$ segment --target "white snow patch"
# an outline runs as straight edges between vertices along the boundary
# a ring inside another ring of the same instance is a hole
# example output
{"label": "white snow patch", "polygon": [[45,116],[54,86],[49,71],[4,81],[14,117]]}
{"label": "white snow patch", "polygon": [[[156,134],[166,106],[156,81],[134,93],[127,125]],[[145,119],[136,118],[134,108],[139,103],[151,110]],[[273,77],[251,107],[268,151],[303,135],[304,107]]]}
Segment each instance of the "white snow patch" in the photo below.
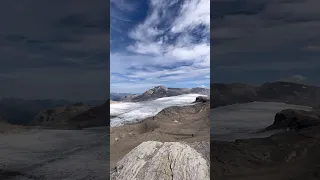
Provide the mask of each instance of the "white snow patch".
{"label": "white snow patch", "polygon": [[127,122],[136,122],[155,115],[165,108],[173,106],[181,106],[190,105],[195,101],[196,97],[200,96],[204,96],[206,95],[196,94],[185,94],[183,95],[160,98],[155,100],[142,102],[138,102],[134,103],[132,102],[124,103],[110,104],[110,112],[111,116],[118,116],[110,119],[110,124],[112,127],[121,125]]}

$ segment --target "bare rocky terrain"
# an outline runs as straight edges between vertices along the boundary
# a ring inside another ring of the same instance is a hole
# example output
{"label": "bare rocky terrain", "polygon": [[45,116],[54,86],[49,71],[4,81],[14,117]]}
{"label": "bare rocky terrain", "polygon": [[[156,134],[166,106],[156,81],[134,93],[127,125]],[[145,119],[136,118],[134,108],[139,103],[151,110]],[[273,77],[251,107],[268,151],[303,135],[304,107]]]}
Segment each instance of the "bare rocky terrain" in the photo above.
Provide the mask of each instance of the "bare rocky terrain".
{"label": "bare rocky terrain", "polygon": [[164,109],[155,116],[146,119],[138,123],[127,124],[117,127],[112,127],[110,133],[110,165],[111,171],[115,169],[117,163],[127,154],[133,149],[142,143],[147,141],[168,142],[184,142],[188,143],[203,142],[209,142],[210,138],[210,101],[193,105],[178,107],[171,107]]}

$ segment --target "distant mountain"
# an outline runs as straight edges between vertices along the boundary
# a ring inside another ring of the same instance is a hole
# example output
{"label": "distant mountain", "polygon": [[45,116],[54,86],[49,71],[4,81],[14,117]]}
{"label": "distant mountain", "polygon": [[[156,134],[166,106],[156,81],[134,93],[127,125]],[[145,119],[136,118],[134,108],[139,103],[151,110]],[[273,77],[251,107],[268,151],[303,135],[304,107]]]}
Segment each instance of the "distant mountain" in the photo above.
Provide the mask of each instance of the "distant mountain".
{"label": "distant mountain", "polygon": [[145,101],[153,100],[158,98],[174,96],[178,96],[178,95],[194,93],[206,95],[210,95],[210,89],[197,87],[198,88],[191,88],[193,89],[185,88],[169,88],[162,86],[157,86],[144,92],[143,94],[139,95],[130,95],[125,97],[120,100],[125,101],[130,101],[134,102]]}
{"label": "distant mountain", "polygon": [[7,119],[9,123],[14,124],[26,124],[30,121],[42,110],[52,108],[69,104],[71,104],[71,102],[63,100],[49,100],[51,99],[43,100],[26,100],[15,98],[4,98],[0,100],[0,117]]}
{"label": "distant mountain", "polygon": [[320,99],[320,88],[315,86],[306,85],[288,82],[276,82],[272,83],[266,83],[262,85],[257,87],[249,85],[243,84],[227,84],[215,83],[211,84],[211,107],[213,108],[221,106],[234,104],[237,103],[246,103],[256,101],[262,101],[283,102],[291,104],[303,105],[310,106],[314,107],[319,105]]}
{"label": "distant mountain", "polygon": [[131,94],[126,96],[125,96],[120,99],[120,101],[123,101],[128,102],[133,101],[131,100],[139,96],[138,94]]}
{"label": "distant mountain", "polygon": [[112,92],[111,94],[110,92],[110,99],[114,101],[117,101],[122,100],[120,99],[124,97],[132,94],[128,93],[116,93]]}

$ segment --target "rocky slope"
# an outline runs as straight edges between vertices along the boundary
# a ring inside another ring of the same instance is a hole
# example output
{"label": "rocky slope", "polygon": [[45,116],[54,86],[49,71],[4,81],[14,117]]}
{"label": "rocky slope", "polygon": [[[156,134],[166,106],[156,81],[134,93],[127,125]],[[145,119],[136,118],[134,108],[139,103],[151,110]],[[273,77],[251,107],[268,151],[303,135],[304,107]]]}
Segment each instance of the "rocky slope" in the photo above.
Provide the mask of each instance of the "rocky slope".
{"label": "rocky slope", "polygon": [[35,116],[35,118],[27,125],[34,126],[41,126],[53,128],[62,128],[68,126],[69,122],[69,120],[82,113],[90,109],[91,108],[87,105],[81,103],[77,103],[71,105],[54,108],[41,111],[40,113]]}
{"label": "rocky slope", "polygon": [[176,96],[184,94],[188,94],[192,93],[197,94],[210,95],[210,89],[202,88],[199,87],[195,88],[187,89],[189,88],[169,88],[162,86],[157,86],[153,88],[148,90],[142,94],[140,95],[133,95],[127,96],[120,100],[125,101],[133,101],[131,102],[147,101],[152,100],[164,97]]}
{"label": "rocky slope", "polygon": [[265,130],[281,128],[290,130],[266,138],[262,138],[238,140],[231,142],[211,141],[211,177],[218,180],[267,180],[271,179],[276,180],[295,180],[306,179],[311,180],[320,178],[320,157],[319,153],[320,147],[320,118],[317,112],[311,111],[312,112],[293,110],[284,110],[275,115],[274,123]]}
{"label": "rocky slope", "polygon": [[[111,173],[111,180],[124,180],[128,179],[145,180],[155,179],[170,180],[210,180],[209,164],[209,160],[205,158],[206,154],[203,155],[194,148],[187,144],[182,142],[165,142],[165,143],[154,141],[148,141],[142,143],[131,151],[121,160],[117,164],[116,168]],[[209,153],[209,143],[200,143],[202,150],[206,149]]]}
{"label": "rocky slope", "polygon": [[310,106],[315,106],[319,105],[320,99],[320,88],[318,87],[300,84],[285,82],[276,82],[272,83],[266,83],[258,87],[242,84],[237,83],[231,84],[227,84],[215,83],[211,84],[211,107],[214,108],[221,106],[229,105],[237,103],[246,103],[256,101],[262,101],[283,102],[291,104],[303,105]]}
{"label": "rocky slope", "polygon": [[91,127],[108,126],[109,124],[109,116],[110,112],[109,105],[109,100],[107,102],[99,106],[91,107],[82,103],[77,103],[72,105],[59,107],[58,108],[48,109],[41,112],[35,117],[33,121],[32,121],[27,125],[34,126],[39,126],[48,128],[59,129],[79,129]]}
{"label": "rocky slope", "polygon": [[[110,122],[109,118],[110,114],[110,108],[109,101],[108,101],[102,105],[94,107],[82,113],[77,115],[69,120],[71,127],[77,127],[77,129],[87,128],[91,127],[108,126],[109,126]],[[110,129],[108,128],[107,128],[108,130]]]}

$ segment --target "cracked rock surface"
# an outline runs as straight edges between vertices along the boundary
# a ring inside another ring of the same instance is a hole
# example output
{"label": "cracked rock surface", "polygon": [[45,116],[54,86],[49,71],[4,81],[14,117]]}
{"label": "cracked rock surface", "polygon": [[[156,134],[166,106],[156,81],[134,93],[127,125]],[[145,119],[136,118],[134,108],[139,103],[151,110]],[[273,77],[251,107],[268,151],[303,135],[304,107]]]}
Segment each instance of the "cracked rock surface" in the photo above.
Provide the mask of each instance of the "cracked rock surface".
{"label": "cracked rock surface", "polygon": [[[206,154],[210,151],[210,147],[209,143],[203,142],[188,144],[181,142],[166,142],[148,141],[142,143],[127,154],[123,159],[118,162],[116,168],[111,173],[111,179],[114,180],[151,180],[149,179],[158,180],[209,180],[210,178],[208,155]],[[198,152],[197,147],[202,150]]]}

